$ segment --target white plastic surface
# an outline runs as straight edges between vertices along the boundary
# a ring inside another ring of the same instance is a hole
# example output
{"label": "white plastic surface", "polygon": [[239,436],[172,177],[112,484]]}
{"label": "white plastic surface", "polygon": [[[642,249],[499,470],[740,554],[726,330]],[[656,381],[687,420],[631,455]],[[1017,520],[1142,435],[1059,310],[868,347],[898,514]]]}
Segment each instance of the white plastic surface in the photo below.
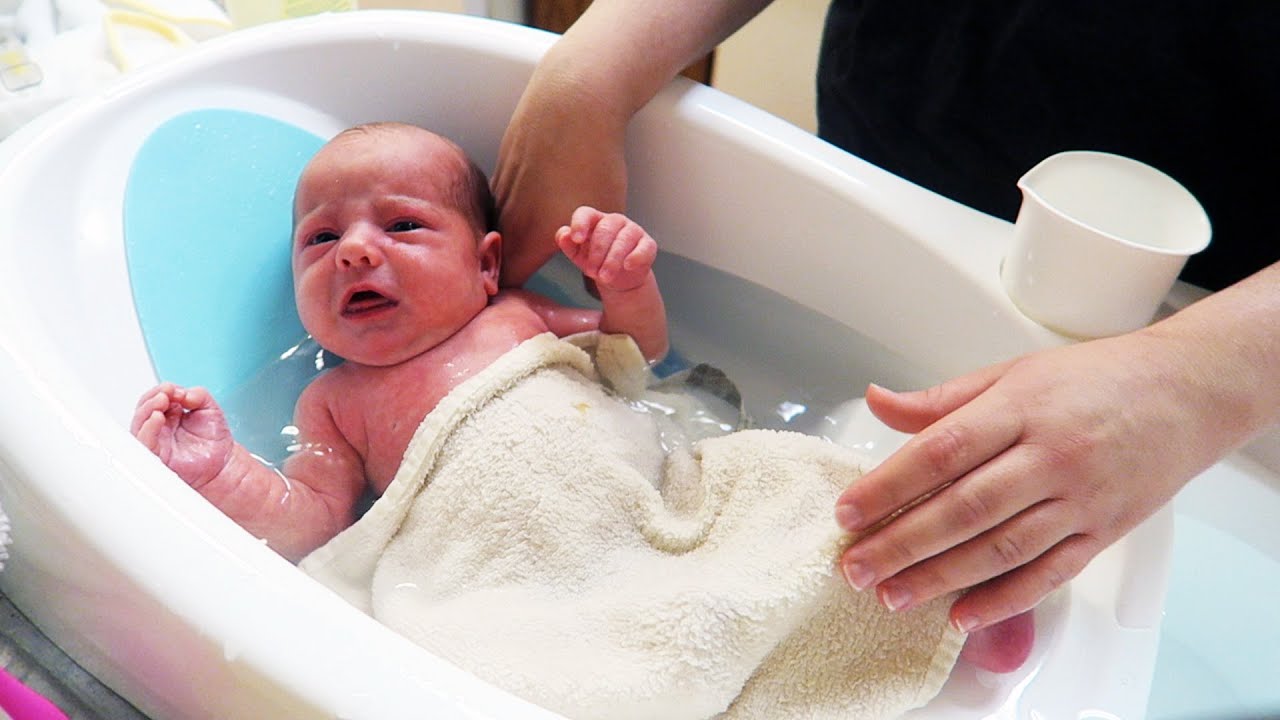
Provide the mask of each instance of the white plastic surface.
{"label": "white plastic surface", "polygon": [[[177,60],[141,71],[105,92],[45,117],[0,145],[0,243],[10,271],[0,289],[0,502],[13,520],[12,556],[0,580],[5,592],[76,659],[153,718],[539,718],[552,716],[439,660],[350,608],[250,537],[184,485],[128,435],[127,424],[137,394],[155,381],[131,302],[121,243],[120,201],[131,155],[156,125],[186,110],[222,106],[268,114],[325,136],[354,123],[391,119],[422,123],[454,138],[486,168],[493,168],[498,139],[533,65],[552,40],[547,34],[494,21],[427,13],[362,11],[246,30],[208,43]],[[926,377],[942,378],[1064,339],[1025,319],[1006,298],[997,275],[1011,227],[908,184],[722,93],[683,81],[673,84],[638,117],[629,136],[633,213],[669,251],[752,281],[908,359]],[[938,700],[913,718],[1080,717],[1087,710],[1134,718],[1143,713],[1155,653],[1169,550],[1169,517],[1162,514],[1105,553],[1039,612],[1040,637],[1026,669],[994,678],[960,667]],[[713,299],[687,287],[668,288],[672,315],[708,332],[679,341],[691,346],[728,326],[724,318],[698,318]],[[893,361],[849,357],[874,377],[903,378]],[[738,379],[752,392],[750,368]]]}

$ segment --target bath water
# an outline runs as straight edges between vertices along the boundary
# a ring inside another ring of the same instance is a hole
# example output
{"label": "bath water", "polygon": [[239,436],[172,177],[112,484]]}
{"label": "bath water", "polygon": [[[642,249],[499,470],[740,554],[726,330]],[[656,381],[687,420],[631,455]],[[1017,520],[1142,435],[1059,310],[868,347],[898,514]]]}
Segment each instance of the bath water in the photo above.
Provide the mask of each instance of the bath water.
{"label": "bath water", "polygon": [[[753,427],[794,430],[856,445],[848,436],[849,403],[861,397],[869,381],[896,389],[923,388],[934,381],[927,373],[865,336],[761,286],[678,256],[662,253],[654,267],[668,308],[672,352],[654,371],[660,377],[670,376],[702,362],[722,370],[741,392],[742,407]],[[293,406],[301,390],[319,373],[340,361],[305,337],[283,339],[274,360],[261,367],[251,378],[219,399],[230,419],[234,435],[256,455],[271,464],[280,463],[296,446],[296,430],[292,425]],[[529,287],[565,304],[588,305],[596,303],[583,288],[577,269],[558,258],[531,281]],[[715,424],[717,419],[701,418],[704,423]]]}
{"label": "bath water", "polygon": [[[895,389],[921,389],[937,381],[928,372],[865,336],[761,286],[684,258],[662,253],[654,267],[667,304],[672,352],[654,371],[658,377],[673,377],[701,362],[725,372],[742,395],[740,406],[752,426],[809,433],[848,445],[875,460],[882,459],[905,438],[870,419],[860,400],[869,381]],[[293,403],[303,386],[337,361],[308,338],[292,338],[279,349],[278,357],[221,400],[238,439],[265,461],[279,464],[296,446],[296,432],[291,423]],[[1015,713],[1026,683],[1036,675],[1044,654],[1034,652],[1031,660],[1016,673],[997,677],[960,664],[935,702],[946,713],[953,709],[980,707]],[[583,288],[579,272],[566,261],[554,260],[528,286],[565,304],[590,305],[595,302]],[[1047,639],[1064,610],[1047,601],[1037,617],[1038,633]],[[705,423],[708,435],[729,430],[736,419],[722,413],[693,419]],[[663,406],[643,408],[661,414]]]}

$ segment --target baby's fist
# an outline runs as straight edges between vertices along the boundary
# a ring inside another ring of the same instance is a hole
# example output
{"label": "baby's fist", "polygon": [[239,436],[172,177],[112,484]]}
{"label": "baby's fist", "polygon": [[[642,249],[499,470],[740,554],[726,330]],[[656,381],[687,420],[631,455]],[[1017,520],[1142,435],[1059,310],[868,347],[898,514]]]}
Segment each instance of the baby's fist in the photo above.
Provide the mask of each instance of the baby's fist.
{"label": "baby's fist", "polygon": [[574,212],[570,224],[559,229],[556,235],[556,243],[569,259],[601,288],[620,291],[633,289],[641,285],[648,277],[657,254],[657,244],[642,227],[624,215],[617,213],[605,213],[584,205]]}
{"label": "baby's fist", "polygon": [[137,403],[130,430],[139,441],[156,455],[188,484],[198,489],[216,477],[230,460],[234,444],[225,416],[210,394],[202,388],[185,388],[166,382],[144,393]]}

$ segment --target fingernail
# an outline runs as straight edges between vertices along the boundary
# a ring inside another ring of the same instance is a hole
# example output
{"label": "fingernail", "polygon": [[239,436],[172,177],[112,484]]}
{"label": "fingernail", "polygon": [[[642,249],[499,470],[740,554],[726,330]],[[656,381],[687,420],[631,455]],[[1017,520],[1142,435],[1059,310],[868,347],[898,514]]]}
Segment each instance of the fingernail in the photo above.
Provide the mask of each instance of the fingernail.
{"label": "fingernail", "polygon": [[975,616],[967,615],[968,616],[958,617],[953,620],[953,626],[961,633],[968,633],[978,628],[981,624],[980,619]]}
{"label": "fingernail", "polygon": [[856,561],[843,564],[842,570],[847,582],[858,591],[864,590],[874,582],[874,574],[868,567],[861,563]]}
{"label": "fingernail", "polygon": [[842,504],[836,506],[835,513],[835,518],[838,525],[845,530],[852,532],[859,529],[861,521],[861,515],[855,507],[849,504]]}
{"label": "fingernail", "polygon": [[907,590],[902,588],[888,587],[881,586],[878,594],[881,602],[890,612],[895,612],[906,607],[910,604],[912,597],[911,593]]}

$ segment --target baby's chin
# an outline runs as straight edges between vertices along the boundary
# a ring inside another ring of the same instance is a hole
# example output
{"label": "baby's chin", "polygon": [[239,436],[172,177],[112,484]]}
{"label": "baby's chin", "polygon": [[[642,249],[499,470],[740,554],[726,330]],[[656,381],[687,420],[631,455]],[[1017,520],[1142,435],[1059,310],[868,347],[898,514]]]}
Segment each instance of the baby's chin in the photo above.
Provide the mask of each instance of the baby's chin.
{"label": "baby's chin", "polygon": [[404,347],[403,342],[371,342],[366,338],[355,337],[338,332],[333,327],[317,327],[313,324],[309,324],[304,317],[303,327],[312,339],[324,352],[327,358],[332,358],[332,364],[326,360],[325,365],[353,364],[371,367],[388,367],[400,364],[418,353]]}
{"label": "baby's chin", "polygon": [[339,343],[329,346],[317,338],[318,343],[328,353],[342,359],[344,364],[372,368],[390,368],[406,364],[426,354],[435,346],[424,343],[415,346],[403,342],[371,343],[367,342],[355,343]]}
{"label": "baby's chin", "polygon": [[340,359],[344,365],[372,368],[388,368],[397,366],[405,363],[417,356],[416,354],[396,353],[383,353],[364,351],[354,351],[346,354],[325,350]]}

